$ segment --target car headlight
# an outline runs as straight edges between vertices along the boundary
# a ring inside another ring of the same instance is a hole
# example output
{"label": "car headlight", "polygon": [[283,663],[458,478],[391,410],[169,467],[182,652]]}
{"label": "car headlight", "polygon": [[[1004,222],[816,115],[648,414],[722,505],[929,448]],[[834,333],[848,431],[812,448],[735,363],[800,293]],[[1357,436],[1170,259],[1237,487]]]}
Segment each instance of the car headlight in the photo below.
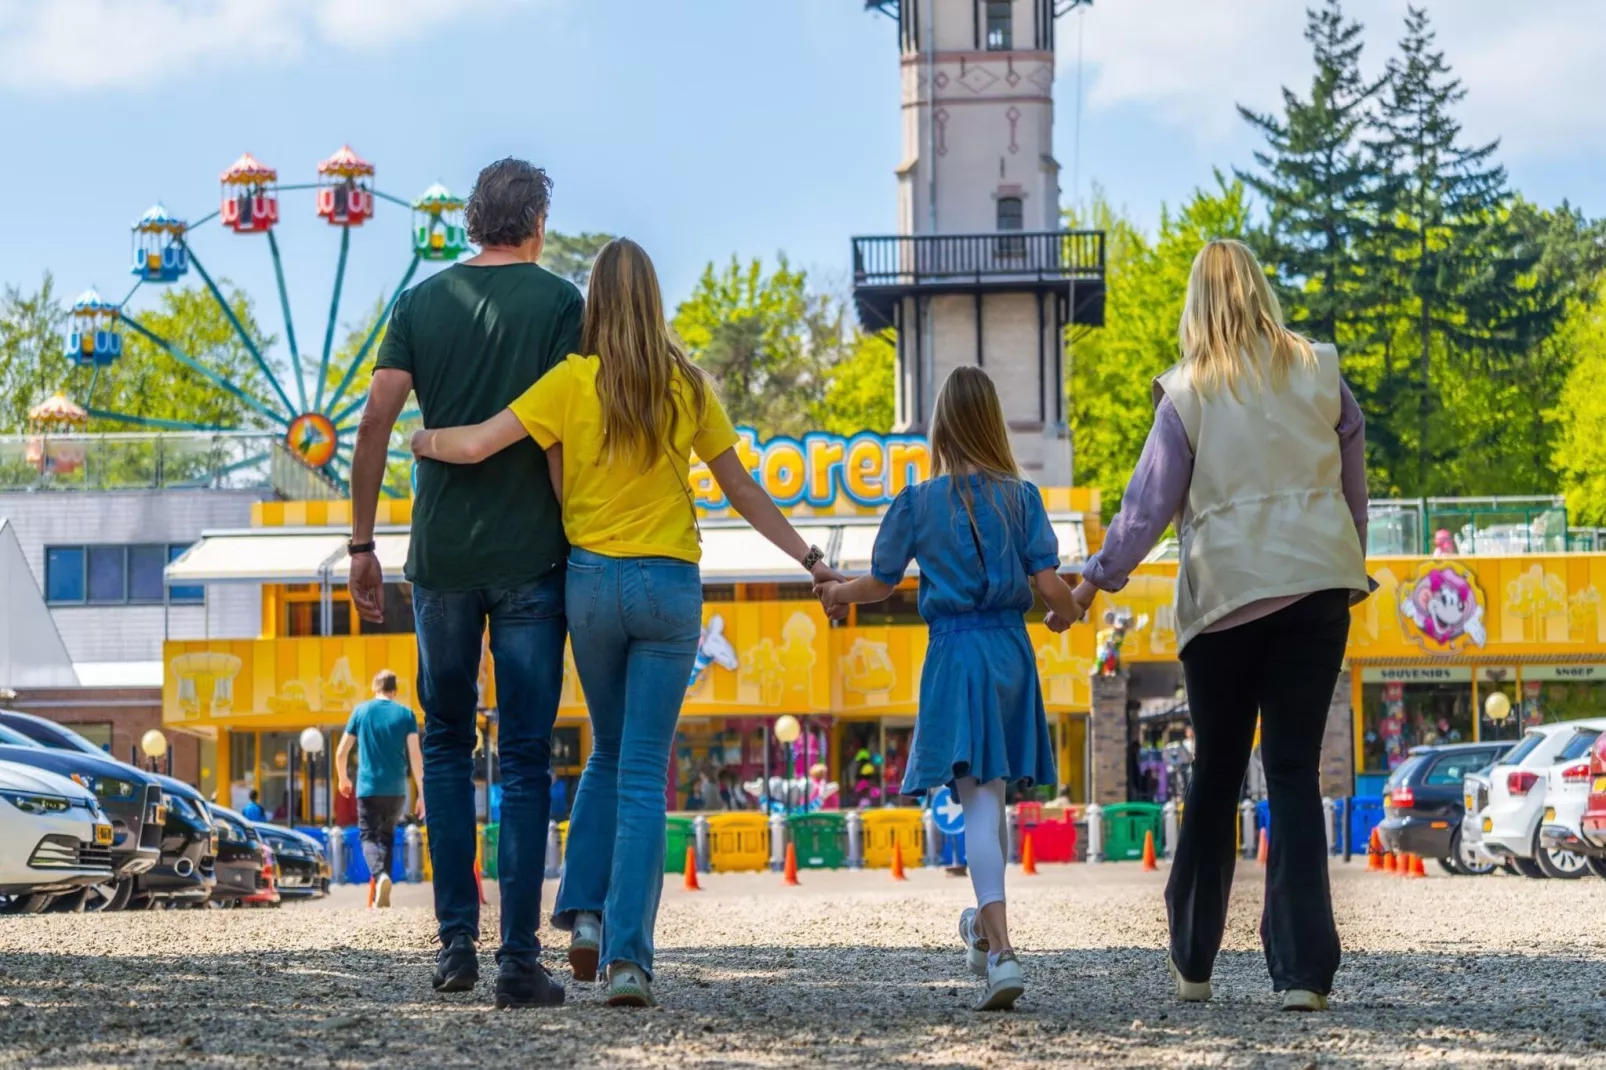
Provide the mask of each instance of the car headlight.
{"label": "car headlight", "polygon": [[68,812],[72,805],[68,799],[59,796],[11,791],[3,791],[0,795],[21,811],[31,814],[55,814]]}
{"label": "car headlight", "polygon": [[90,787],[100,799],[125,800],[133,798],[140,791],[139,786],[133,783],[112,778],[89,778],[91,782]]}

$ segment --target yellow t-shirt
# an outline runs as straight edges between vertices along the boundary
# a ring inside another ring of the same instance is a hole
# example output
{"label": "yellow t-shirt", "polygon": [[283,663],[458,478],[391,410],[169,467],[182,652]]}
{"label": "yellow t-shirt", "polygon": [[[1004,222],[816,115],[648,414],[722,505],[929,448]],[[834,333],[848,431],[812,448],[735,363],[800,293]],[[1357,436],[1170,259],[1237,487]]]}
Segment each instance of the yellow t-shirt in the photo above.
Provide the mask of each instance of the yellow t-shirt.
{"label": "yellow t-shirt", "polygon": [[739,437],[711,387],[700,422],[689,408],[689,392],[675,391],[680,410],[672,443],[667,443],[644,472],[639,459],[623,455],[610,465],[604,448],[602,409],[596,386],[598,357],[569,355],[509,406],[531,436],[544,450],[561,441],[563,448],[563,480],[562,511],[565,531],[571,544],[608,557],[664,556],[697,563],[701,556],[689,486],[690,454],[709,461],[737,444]]}

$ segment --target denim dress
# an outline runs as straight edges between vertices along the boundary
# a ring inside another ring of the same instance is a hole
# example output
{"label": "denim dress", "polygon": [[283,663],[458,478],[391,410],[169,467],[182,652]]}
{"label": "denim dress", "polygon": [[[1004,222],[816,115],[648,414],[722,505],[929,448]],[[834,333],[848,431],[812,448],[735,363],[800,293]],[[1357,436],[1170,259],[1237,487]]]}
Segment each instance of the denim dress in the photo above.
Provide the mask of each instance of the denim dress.
{"label": "denim dress", "polygon": [[[1047,724],[1034,651],[1026,631],[1025,614],[1035,603],[1028,576],[1059,565],[1058,545],[1038,489],[1028,482],[973,476],[941,477],[907,488],[894,501],[880,527],[872,555],[872,574],[882,583],[897,584],[913,559],[920,569],[918,607],[931,635],[922,673],[919,708],[902,793],[915,796],[968,775],[983,783],[1000,778],[1025,786],[1058,782],[1053,747]],[[972,507],[968,513],[960,488],[967,486]]]}

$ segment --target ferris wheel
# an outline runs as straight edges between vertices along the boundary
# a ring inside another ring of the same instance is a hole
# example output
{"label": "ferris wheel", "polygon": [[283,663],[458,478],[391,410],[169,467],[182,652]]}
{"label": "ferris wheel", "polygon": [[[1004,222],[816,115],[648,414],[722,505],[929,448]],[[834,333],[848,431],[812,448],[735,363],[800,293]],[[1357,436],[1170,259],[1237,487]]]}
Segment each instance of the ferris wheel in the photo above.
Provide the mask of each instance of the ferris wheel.
{"label": "ferris wheel", "polygon": [[[133,331],[192,373],[246,406],[263,425],[280,433],[284,447],[308,466],[340,485],[347,480],[357,421],[366,398],[349,396],[356,375],[421,262],[454,262],[469,249],[461,199],[438,182],[409,202],[374,188],[375,168],[346,145],[318,165],[315,182],[280,186],[277,171],[246,152],[220,173],[220,207],[192,223],[175,216],[160,202],[147,210],[131,227],[133,288],[119,301],[109,301],[92,287],[71,305],[68,357],[79,367],[93,369],[82,409],[89,417],[157,431],[220,432],[238,428],[129,414],[93,406],[101,370],[116,363],[123,353],[123,329]],[[337,385],[326,390],[352,232],[373,219],[381,200],[411,210],[411,262]],[[280,194],[315,190],[316,216],[341,229],[338,262],[312,390],[306,381],[313,354],[303,352],[297,340],[276,231],[280,218]],[[265,347],[244,325],[194,250],[191,238],[214,219],[234,235],[265,237],[274,268],[292,374],[288,390],[263,351]],[[193,270],[210,293],[267,384],[266,396],[258,396],[142,323],[129,305],[141,287],[169,285],[187,277]],[[263,452],[234,464],[239,469],[266,461],[269,455]],[[411,461],[410,453],[391,449],[393,459]],[[407,410],[400,419],[417,418],[418,410]]]}

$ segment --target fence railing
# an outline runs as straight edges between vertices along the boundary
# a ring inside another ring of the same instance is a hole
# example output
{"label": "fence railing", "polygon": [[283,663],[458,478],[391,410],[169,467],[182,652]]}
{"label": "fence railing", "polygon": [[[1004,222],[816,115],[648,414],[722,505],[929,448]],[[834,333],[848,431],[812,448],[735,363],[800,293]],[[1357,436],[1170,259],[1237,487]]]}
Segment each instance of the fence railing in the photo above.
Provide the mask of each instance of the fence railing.
{"label": "fence railing", "polygon": [[0,435],[0,490],[52,491],[117,490],[180,488],[211,489],[271,489],[273,448],[281,437],[273,432],[243,431],[237,432]]}
{"label": "fence railing", "polygon": [[1570,529],[1564,499],[1553,497],[1490,497],[1474,498],[1376,499],[1369,504],[1367,551],[1369,555],[1411,555],[1441,552],[1459,555],[1497,555],[1553,553],[1603,548],[1593,529]]}
{"label": "fence railing", "polygon": [[1104,233],[1097,231],[1020,232],[962,235],[903,235],[854,238],[853,243],[854,284],[860,286],[898,286],[992,280],[1027,280],[1044,281],[1102,277],[1105,270]]}

